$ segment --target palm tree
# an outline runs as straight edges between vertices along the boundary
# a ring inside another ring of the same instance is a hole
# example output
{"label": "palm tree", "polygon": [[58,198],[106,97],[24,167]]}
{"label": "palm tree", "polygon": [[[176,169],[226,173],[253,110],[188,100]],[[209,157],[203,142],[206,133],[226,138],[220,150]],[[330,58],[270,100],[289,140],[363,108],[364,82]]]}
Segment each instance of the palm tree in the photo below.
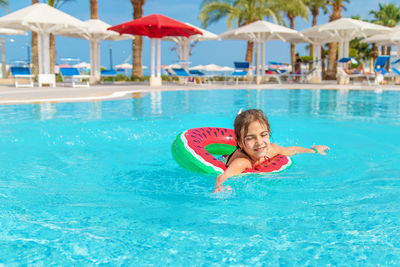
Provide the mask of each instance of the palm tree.
{"label": "palm tree", "polygon": [[[337,44],[338,43],[334,42],[328,44],[328,63],[326,75],[328,79],[335,79],[336,77],[336,72],[337,50]],[[333,6],[332,7],[332,13],[330,17],[330,21],[333,21],[341,18],[342,17],[341,12],[344,8],[343,2],[349,2],[349,0],[329,0],[329,5]]]}
{"label": "palm tree", "polygon": [[[388,3],[384,5],[380,4],[379,5],[379,10],[377,11],[370,11],[370,14],[373,14],[375,18],[372,22],[378,24],[389,27],[395,27],[400,21],[400,8],[395,5],[396,4],[388,4]],[[384,45],[381,48],[382,54],[385,54],[390,55],[391,51],[391,46],[388,46],[386,50]]]}
{"label": "palm tree", "polygon": [[[54,34],[50,34],[50,41],[49,45],[50,57],[50,72],[53,73],[54,73],[55,69],[56,55],[56,51],[55,46],[56,46],[55,41],[55,36]],[[59,8],[65,3],[75,1],[73,0],[47,0],[48,5],[49,5],[55,8]]]}
{"label": "palm tree", "polygon": [[[372,55],[372,50],[374,47],[373,45],[370,49],[369,44],[365,43],[361,43],[362,38],[355,38],[349,42],[349,56],[351,57],[355,57],[356,59],[365,61],[371,57],[375,59]],[[352,19],[360,20],[362,21],[369,22],[366,20],[361,18],[361,16],[357,15],[355,16],[351,16]],[[373,63],[374,62],[370,61],[370,69],[373,69]]]}
{"label": "palm tree", "polygon": [[[327,14],[328,10],[327,8],[328,4],[328,0],[304,0],[304,3],[308,8],[309,9],[312,16],[312,26],[316,26],[317,24],[317,17],[319,16],[319,12],[321,8],[324,12],[324,14]],[[312,44],[310,44],[310,56],[313,56],[314,54],[314,45]],[[312,68],[312,62],[310,65],[310,68]]]}
{"label": "palm tree", "polygon": [[[203,0],[201,6],[200,19],[204,28],[218,21],[223,17],[227,17],[227,27],[231,30],[234,20],[237,27],[239,27],[260,20],[266,17],[271,18],[276,22],[282,23],[283,20],[278,11],[278,4],[276,0]],[[251,64],[252,62],[254,46],[254,42],[247,42],[247,49],[245,59],[247,61]]]}
{"label": "palm tree", "polygon": [[[134,79],[137,77],[141,78],[143,77],[142,64],[142,54],[143,40],[142,36],[135,36],[134,40],[132,42],[132,52],[133,56],[132,63],[132,73],[131,78]],[[133,18],[136,19],[141,18],[143,15],[143,7],[146,2],[146,0],[131,0],[131,3],[133,7]]]}
{"label": "palm tree", "polygon": [[[31,47],[32,65],[32,73],[35,75],[39,74],[38,73],[38,37],[36,32],[32,32],[31,37]],[[38,3],[40,2],[37,0],[32,0],[32,5]]]}
{"label": "palm tree", "polygon": [[98,1],[96,0],[90,0],[90,18],[93,19],[98,19]]}
{"label": "palm tree", "polygon": [[[308,17],[308,12],[307,8],[303,2],[302,0],[287,0],[283,2],[282,1],[281,6],[282,10],[285,14],[289,21],[291,30],[295,28],[295,24],[294,21],[297,16],[300,16],[306,20]],[[295,43],[291,42],[290,45],[291,58],[292,70],[294,70],[295,58]]]}
{"label": "palm tree", "polygon": [[8,11],[9,0],[0,0],[0,7],[1,7]]}

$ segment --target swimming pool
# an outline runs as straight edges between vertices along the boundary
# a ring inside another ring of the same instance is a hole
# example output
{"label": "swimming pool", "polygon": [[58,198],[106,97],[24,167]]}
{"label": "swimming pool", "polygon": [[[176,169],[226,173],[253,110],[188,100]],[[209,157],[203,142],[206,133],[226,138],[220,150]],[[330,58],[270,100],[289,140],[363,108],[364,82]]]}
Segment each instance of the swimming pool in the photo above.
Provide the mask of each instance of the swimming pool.
{"label": "swimming pool", "polygon": [[[400,148],[398,139],[400,135],[400,92],[314,90],[216,90],[212,91],[183,91],[142,94],[128,100],[98,102],[0,106],[0,264],[71,265],[88,265],[92,264],[154,266],[243,265],[253,266],[275,265],[382,265],[391,266],[400,264]],[[301,145],[326,144],[332,148],[327,157],[309,154],[293,156],[294,165],[283,173],[263,177],[249,176],[229,180],[233,194],[210,195],[216,176],[191,173],[178,166],[171,156],[170,145],[177,134],[186,129],[207,126],[232,127],[236,114],[240,108],[262,108],[270,119],[273,142],[283,145]]]}

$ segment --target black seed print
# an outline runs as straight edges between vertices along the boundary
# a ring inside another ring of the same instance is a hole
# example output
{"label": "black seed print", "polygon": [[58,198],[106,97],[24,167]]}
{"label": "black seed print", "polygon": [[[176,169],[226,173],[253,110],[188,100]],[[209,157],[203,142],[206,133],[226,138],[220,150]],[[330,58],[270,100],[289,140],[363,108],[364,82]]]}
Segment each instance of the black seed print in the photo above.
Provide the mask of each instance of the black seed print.
{"label": "black seed print", "polygon": [[204,132],[203,134],[204,138],[207,138],[206,134]]}
{"label": "black seed print", "polygon": [[216,137],[218,137],[218,135],[216,131],[214,131],[215,138]]}

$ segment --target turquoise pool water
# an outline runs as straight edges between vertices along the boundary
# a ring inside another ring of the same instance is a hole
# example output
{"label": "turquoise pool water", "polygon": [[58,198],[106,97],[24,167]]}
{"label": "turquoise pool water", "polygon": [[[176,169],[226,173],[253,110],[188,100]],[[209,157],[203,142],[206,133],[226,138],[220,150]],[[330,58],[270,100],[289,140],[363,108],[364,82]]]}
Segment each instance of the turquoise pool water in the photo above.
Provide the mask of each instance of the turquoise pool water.
{"label": "turquoise pool water", "polygon": [[[272,266],[373,265],[392,266],[400,264],[400,122],[400,92],[309,90],[216,90],[169,92],[135,95],[133,99],[106,102],[0,106],[0,265],[53,265],[210,266]],[[232,194],[211,195],[215,176],[190,173],[176,164],[170,153],[170,144],[177,134],[186,129],[205,126],[231,127],[236,113],[241,108],[262,108],[270,118],[273,142],[283,145],[299,145],[308,147],[314,144],[326,144],[332,148],[326,157],[309,154],[293,156],[294,166],[280,174],[263,176],[247,176],[230,180]]]}

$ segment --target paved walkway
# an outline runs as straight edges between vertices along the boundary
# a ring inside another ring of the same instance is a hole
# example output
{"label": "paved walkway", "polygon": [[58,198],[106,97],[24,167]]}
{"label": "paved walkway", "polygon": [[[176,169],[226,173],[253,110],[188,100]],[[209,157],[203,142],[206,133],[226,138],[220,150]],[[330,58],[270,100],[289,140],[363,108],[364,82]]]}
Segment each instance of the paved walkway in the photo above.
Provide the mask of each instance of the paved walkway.
{"label": "paved walkway", "polygon": [[335,81],[325,81],[320,84],[308,84],[288,83],[279,85],[275,83],[263,84],[258,85],[254,84],[228,84],[218,83],[200,86],[186,86],[175,83],[165,83],[159,87],[151,87],[146,83],[129,82],[109,84],[92,85],[90,88],[73,88],[70,86],[58,86],[55,88],[46,87],[20,88],[16,88],[12,85],[0,85],[0,104],[27,104],[49,102],[81,102],[120,99],[137,97],[137,94],[146,93],[154,91],[192,90],[212,90],[243,89],[325,89],[348,90],[373,90],[379,92],[385,90],[400,90],[400,85],[396,85],[392,84],[379,86],[369,86],[366,84],[337,85]]}

